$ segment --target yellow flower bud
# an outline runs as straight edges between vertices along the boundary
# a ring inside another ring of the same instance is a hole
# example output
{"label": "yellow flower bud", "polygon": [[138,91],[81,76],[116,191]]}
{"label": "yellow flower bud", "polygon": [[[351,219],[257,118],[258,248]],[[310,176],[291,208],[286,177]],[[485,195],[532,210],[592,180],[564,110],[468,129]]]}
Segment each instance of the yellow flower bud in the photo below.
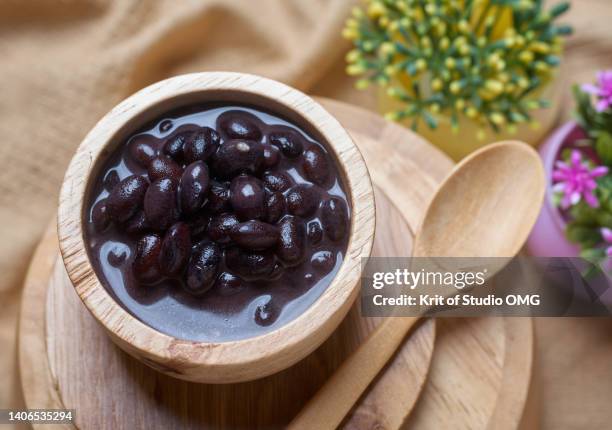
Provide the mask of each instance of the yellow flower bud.
{"label": "yellow flower bud", "polygon": [[351,11],[352,15],[356,18],[360,18],[364,16],[363,10],[361,8],[357,7],[353,7]]}
{"label": "yellow flower bud", "polygon": [[478,111],[473,107],[468,107],[466,110],[466,115],[468,118],[475,119],[478,115]]}
{"label": "yellow flower bud", "polygon": [[496,95],[497,95],[501,94],[504,90],[504,85],[500,82],[496,80],[490,79],[485,82],[485,88],[489,91]]}
{"label": "yellow flower bud", "polygon": [[363,90],[368,88],[371,82],[366,79],[360,79],[355,83],[355,87],[359,90]]}
{"label": "yellow flower bud", "polygon": [[476,136],[479,141],[484,141],[486,137],[486,133],[484,129],[483,130],[482,128],[477,131]]}
{"label": "yellow flower bud", "polygon": [[550,46],[547,44],[541,41],[535,41],[531,43],[530,42],[529,49],[533,51],[542,54],[546,54],[550,52]]}
{"label": "yellow flower bud", "polygon": [[440,105],[436,103],[430,105],[429,109],[431,113],[436,114],[440,112]]}
{"label": "yellow flower bud", "polygon": [[357,39],[358,35],[358,33],[355,29],[349,28],[344,28],[342,32],[343,39],[344,38],[348,40],[353,40]]}
{"label": "yellow flower bud", "polygon": [[536,61],[535,66],[536,71],[540,72],[541,73],[547,73],[550,71],[550,67],[545,63],[541,61]]}
{"label": "yellow flower bud", "polygon": [[440,49],[445,50],[447,50],[448,49],[450,45],[450,40],[447,38],[449,37],[444,37],[440,39],[439,45]]}
{"label": "yellow flower bud", "polygon": [[395,65],[389,65],[384,68],[385,73],[390,76],[394,76],[397,72],[397,69]]}
{"label": "yellow flower bud", "polygon": [[518,57],[520,61],[527,64],[533,61],[534,57],[533,53],[530,51],[525,50],[521,52]]}
{"label": "yellow flower bud", "polygon": [[517,129],[516,125],[512,124],[507,127],[507,131],[509,135],[515,135],[517,133]]}
{"label": "yellow flower bud", "polygon": [[455,68],[456,64],[456,63],[455,59],[451,57],[447,57],[445,61],[445,65],[448,69],[452,69]]}
{"label": "yellow flower bud", "polygon": [[354,76],[362,74],[365,71],[363,67],[359,64],[349,64],[346,69],[346,73],[351,76]]}
{"label": "yellow flower bud", "polygon": [[455,108],[459,110],[462,110],[465,106],[465,100],[463,99],[457,99],[455,102]]}
{"label": "yellow flower bud", "polygon": [[489,115],[490,120],[495,124],[499,126],[505,125],[506,119],[502,114],[498,112],[494,112]]}
{"label": "yellow flower bud", "polygon": [[461,91],[462,87],[460,82],[456,81],[453,81],[450,85],[449,90],[450,88],[451,93],[456,94],[457,94]]}
{"label": "yellow flower bud", "polygon": [[387,27],[389,24],[389,18],[386,16],[381,16],[378,20],[379,25],[384,28],[388,28]]}
{"label": "yellow flower bud", "polygon": [[387,120],[393,121],[397,121],[399,118],[399,116],[397,112],[389,112],[384,115]]}
{"label": "yellow flower bud", "polygon": [[401,93],[401,91],[394,87],[390,87],[388,88],[387,88],[386,92],[388,96],[393,98],[398,97]]}
{"label": "yellow flower bud", "polygon": [[430,47],[431,47],[431,41],[429,37],[425,36],[421,38],[420,43],[421,41],[421,46],[425,48]]}
{"label": "yellow flower bud", "polygon": [[506,65],[505,61],[501,60],[500,60],[496,62],[494,66],[495,70],[499,72],[505,69]]}
{"label": "yellow flower bud", "polygon": [[379,2],[373,2],[368,6],[367,13],[370,18],[376,18],[382,15],[386,12],[386,10],[383,4]]}
{"label": "yellow flower bud", "polygon": [[434,4],[432,3],[427,3],[425,7],[425,11],[430,15],[434,15],[436,12],[436,8]]}
{"label": "yellow flower bud", "polygon": [[350,18],[346,20],[346,27],[348,28],[355,29],[357,28],[359,23],[358,22],[356,19]]}
{"label": "yellow flower bud", "polygon": [[460,20],[457,25],[458,30],[463,33],[467,33],[471,30],[470,29],[468,22],[465,20]]}
{"label": "yellow flower bud", "polygon": [[529,86],[529,81],[524,77],[520,77],[517,82],[517,85],[523,90],[528,88]]}
{"label": "yellow flower bud", "polygon": [[393,43],[391,42],[383,42],[379,47],[379,53],[383,56],[385,56],[390,55],[395,53],[395,47]]}
{"label": "yellow flower bud", "polygon": [[415,66],[418,71],[422,71],[426,69],[427,68],[427,64],[425,60],[421,58],[422,59],[418,59],[415,63]]}
{"label": "yellow flower bud", "polygon": [[361,55],[359,51],[355,49],[351,50],[347,53],[345,58],[347,62],[352,63],[360,59]]}
{"label": "yellow flower bud", "polygon": [[431,85],[432,89],[435,91],[440,91],[443,87],[443,83],[441,79],[437,78],[436,78],[432,80]]}
{"label": "yellow flower bud", "polygon": [[468,55],[470,52],[470,47],[467,45],[461,45],[458,49],[459,53],[462,55]]}

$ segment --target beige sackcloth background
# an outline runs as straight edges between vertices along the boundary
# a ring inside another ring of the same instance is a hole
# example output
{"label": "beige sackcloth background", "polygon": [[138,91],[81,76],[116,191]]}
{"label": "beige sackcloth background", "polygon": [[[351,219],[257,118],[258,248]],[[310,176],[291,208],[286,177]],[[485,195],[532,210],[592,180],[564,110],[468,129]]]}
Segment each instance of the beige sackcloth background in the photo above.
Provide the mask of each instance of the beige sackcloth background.
{"label": "beige sackcloth background", "polygon": [[[354,91],[351,80],[345,76],[343,57],[349,46],[338,35],[354,1],[350,0],[168,0],[164,1],[106,0],[0,0],[0,382],[0,409],[23,406],[16,363],[16,335],[21,284],[35,244],[56,209],[58,191],[70,157],[85,134],[104,113],[132,92],[162,78],[182,73],[211,70],[229,70],[255,73],[282,81],[311,94],[335,98],[375,109],[374,94]],[[544,429],[611,428],[612,416],[612,319],[537,319],[537,341],[536,384],[541,397],[540,414]],[[612,66],[612,0],[574,0],[570,13],[563,19],[575,26],[575,35],[568,41],[565,60],[567,83],[591,81],[596,70]],[[567,96],[563,116],[568,117],[572,104]]]}

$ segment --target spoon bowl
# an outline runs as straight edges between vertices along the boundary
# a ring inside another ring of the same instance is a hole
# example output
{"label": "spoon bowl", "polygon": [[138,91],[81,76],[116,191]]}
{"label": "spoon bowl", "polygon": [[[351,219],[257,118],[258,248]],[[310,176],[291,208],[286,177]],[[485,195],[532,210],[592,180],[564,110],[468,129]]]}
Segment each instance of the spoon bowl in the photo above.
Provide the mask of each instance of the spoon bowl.
{"label": "spoon bowl", "polygon": [[540,160],[533,148],[517,141],[505,141],[490,145],[466,158],[458,164],[441,185],[428,206],[419,229],[416,235],[413,256],[446,257],[512,257],[516,255],[526,240],[540,211],[545,189],[545,174]]}
{"label": "spoon bowl", "polygon": [[[442,183],[429,204],[415,238],[413,257],[513,257],[519,252],[534,224],[541,208],[545,190],[545,179],[544,170],[537,152],[526,144],[518,141],[503,141],[484,147],[460,162]],[[368,338],[339,368],[289,425],[289,429],[336,428],[394,353],[420,317],[389,317],[384,320]]]}

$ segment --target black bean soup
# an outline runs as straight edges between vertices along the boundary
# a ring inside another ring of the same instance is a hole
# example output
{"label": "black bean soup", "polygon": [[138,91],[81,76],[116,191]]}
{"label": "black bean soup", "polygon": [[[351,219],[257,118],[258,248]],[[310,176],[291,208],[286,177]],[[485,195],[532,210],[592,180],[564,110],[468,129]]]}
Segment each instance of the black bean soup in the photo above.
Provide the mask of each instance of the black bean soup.
{"label": "black bean soup", "polygon": [[157,330],[182,339],[206,341],[229,341],[263,334],[297,317],[321,295],[338,271],[346,251],[350,225],[350,208],[336,162],[325,148],[297,126],[269,113],[241,106],[199,106],[180,110],[133,135],[112,154],[101,170],[99,180],[93,185],[87,207],[86,240],[95,271],[106,288],[130,313]]}

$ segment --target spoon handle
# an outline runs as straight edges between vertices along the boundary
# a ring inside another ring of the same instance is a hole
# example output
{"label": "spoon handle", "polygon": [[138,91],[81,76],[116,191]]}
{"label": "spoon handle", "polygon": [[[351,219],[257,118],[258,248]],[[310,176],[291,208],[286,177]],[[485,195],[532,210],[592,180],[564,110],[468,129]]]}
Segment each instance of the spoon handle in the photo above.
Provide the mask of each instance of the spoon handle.
{"label": "spoon handle", "polygon": [[347,358],[287,427],[291,430],[330,429],[336,429],[373,380],[394,354],[410,329],[418,321],[420,317],[391,317],[385,319],[356,351]]}

